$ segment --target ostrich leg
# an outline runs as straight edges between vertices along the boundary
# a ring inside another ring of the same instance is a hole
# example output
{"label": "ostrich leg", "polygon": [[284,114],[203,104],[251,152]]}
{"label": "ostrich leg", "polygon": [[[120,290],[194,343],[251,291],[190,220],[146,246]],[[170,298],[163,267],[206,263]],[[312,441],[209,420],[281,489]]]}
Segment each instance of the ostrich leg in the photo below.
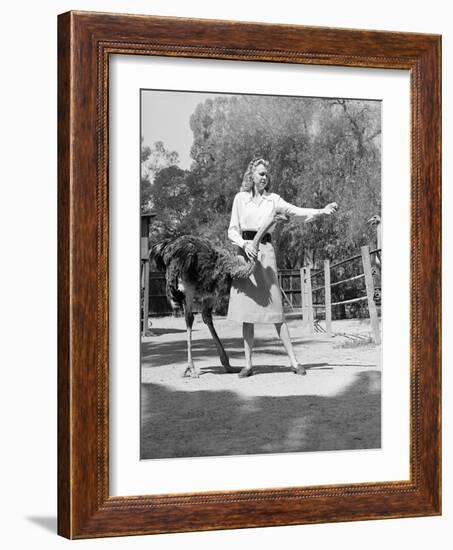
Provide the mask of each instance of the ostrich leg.
{"label": "ostrich leg", "polygon": [[192,311],[191,304],[189,305],[186,300],[184,305],[184,309],[185,319],[187,331],[187,344],[188,364],[183,376],[185,377],[188,376],[195,378],[199,376],[198,372],[193,362],[192,355],[192,343],[191,339],[192,335],[192,329],[194,318],[193,312]]}
{"label": "ostrich leg", "polygon": [[221,363],[227,373],[233,373],[238,371],[230,366],[229,359],[219,338],[215,329],[212,317],[213,299],[204,299],[202,303],[202,317],[203,321],[208,327],[217,349]]}

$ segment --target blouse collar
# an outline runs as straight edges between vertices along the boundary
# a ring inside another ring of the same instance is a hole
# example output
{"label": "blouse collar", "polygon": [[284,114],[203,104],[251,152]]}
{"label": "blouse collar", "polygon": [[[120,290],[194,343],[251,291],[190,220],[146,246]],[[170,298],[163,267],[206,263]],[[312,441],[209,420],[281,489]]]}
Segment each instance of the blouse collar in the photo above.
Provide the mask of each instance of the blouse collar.
{"label": "blouse collar", "polygon": [[[270,193],[266,191],[261,195],[261,200],[257,203],[255,204],[259,205],[261,204],[263,199],[267,200],[271,200],[271,193]],[[252,202],[253,202],[253,194],[250,190],[248,193],[248,196],[245,202],[245,203]]]}

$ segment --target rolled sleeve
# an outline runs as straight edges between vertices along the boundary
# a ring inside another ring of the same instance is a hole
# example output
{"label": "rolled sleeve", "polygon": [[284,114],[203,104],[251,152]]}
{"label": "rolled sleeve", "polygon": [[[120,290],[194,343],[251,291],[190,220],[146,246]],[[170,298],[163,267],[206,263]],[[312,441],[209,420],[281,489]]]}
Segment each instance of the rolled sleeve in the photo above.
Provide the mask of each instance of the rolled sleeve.
{"label": "rolled sleeve", "polygon": [[320,214],[320,210],[311,208],[301,208],[291,204],[285,201],[279,196],[276,202],[276,208],[277,212],[282,213],[288,216],[303,218],[305,222],[306,221]]}

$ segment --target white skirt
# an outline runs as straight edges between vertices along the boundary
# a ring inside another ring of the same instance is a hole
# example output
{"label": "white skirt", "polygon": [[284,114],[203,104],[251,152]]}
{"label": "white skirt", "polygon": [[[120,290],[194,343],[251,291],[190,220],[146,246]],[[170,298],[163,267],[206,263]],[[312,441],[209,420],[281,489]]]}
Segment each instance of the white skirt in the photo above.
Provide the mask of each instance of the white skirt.
{"label": "white skirt", "polygon": [[[278,281],[277,268],[274,248],[271,243],[261,243],[259,247],[258,259],[253,274],[247,279],[234,279],[231,287],[228,312],[228,320],[244,323],[280,323],[284,322],[281,291]],[[246,258],[244,250],[238,247],[239,254]]]}

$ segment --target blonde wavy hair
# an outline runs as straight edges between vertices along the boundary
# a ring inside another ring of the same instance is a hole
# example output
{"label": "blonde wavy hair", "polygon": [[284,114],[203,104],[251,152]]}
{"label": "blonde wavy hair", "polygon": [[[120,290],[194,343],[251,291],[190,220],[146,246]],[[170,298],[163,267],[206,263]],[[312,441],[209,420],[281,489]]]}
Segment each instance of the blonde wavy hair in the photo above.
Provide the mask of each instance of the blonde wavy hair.
{"label": "blonde wavy hair", "polygon": [[[253,192],[254,185],[253,182],[253,172],[257,166],[262,165],[268,169],[270,165],[270,162],[264,159],[259,157],[255,157],[250,161],[244,174],[241,186],[240,191]],[[270,185],[270,178],[268,174],[268,178],[266,186],[266,191],[269,191]]]}

